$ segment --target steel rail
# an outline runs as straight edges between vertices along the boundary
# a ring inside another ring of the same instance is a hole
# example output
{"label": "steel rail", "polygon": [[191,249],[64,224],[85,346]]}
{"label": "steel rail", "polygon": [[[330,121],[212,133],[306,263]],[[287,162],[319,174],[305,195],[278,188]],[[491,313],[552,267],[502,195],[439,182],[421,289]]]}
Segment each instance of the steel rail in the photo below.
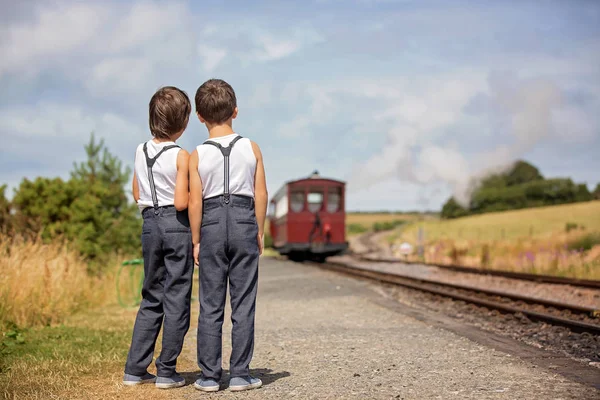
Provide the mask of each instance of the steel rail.
{"label": "steel rail", "polygon": [[581,287],[600,289],[600,281],[544,275],[532,274],[508,271],[485,269],[481,269],[477,268],[451,264],[452,265],[426,262],[404,260],[404,259],[393,257],[370,257],[367,255],[354,255],[354,257],[364,261],[384,263],[401,263],[415,265],[422,265],[455,271],[465,273],[469,273],[481,275],[489,275],[507,278],[516,279],[544,283],[560,284]]}
{"label": "steel rail", "polygon": [[[567,328],[574,332],[581,333],[585,332],[600,335],[600,325],[577,321],[545,313],[530,310],[520,307],[511,306],[507,304],[458,293],[443,289],[444,287],[486,294],[493,296],[500,296],[513,300],[510,294],[470,287],[429,280],[425,280],[401,275],[366,269],[346,264],[338,261],[321,264],[312,264],[324,268],[350,275],[373,280],[385,283],[397,285],[454,299],[496,310],[506,313],[525,315],[531,320],[562,326]],[[571,311],[575,309],[584,309],[586,308],[572,305],[552,302],[552,306]],[[532,304],[544,305],[547,301],[531,298]],[[593,309],[587,309],[586,312],[597,311]]]}

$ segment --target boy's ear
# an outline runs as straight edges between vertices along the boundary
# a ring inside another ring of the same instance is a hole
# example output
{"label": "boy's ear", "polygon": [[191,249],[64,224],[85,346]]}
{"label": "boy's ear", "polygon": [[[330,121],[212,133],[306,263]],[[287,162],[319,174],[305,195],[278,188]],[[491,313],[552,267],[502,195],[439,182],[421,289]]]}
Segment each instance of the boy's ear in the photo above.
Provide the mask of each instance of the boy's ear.
{"label": "boy's ear", "polygon": [[235,107],[234,111],[232,115],[232,119],[235,119],[237,117],[238,113],[238,107]]}
{"label": "boy's ear", "polygon": [[196,114],[200,122],[204,124],[205,122],[205,121],[199,113],[197,112]]}

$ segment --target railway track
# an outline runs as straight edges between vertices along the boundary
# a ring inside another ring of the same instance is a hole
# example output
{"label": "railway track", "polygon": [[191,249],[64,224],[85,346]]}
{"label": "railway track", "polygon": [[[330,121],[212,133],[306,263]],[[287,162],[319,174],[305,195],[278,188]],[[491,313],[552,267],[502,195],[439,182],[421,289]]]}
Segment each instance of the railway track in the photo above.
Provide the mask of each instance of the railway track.
{"label": "railway track", "polygon": [[571,278],[546,275],[530,274],[517,272],[476,268],[458,265],[439,264],[426,262],[404,260],[399,258],[391,257],[382,257],[366,255],[356,255],[355,257],[364,261],[382,263],[400,263],[417,265],[421,265],[449,270],[457,272],[477,274],[478,275],[488,275],[543,283],[562,284],[596,289],[600,289],[600,281]]}
{"label": "railway track", "polygon": [[369,250],[365,252],[352,254],[353,257],[364,261],[382,263],[400,263],[433,267],[458,272],[482,275],[487,275],[544,283],[561,284],[596,289],[600,289],[600,281],[596,280],[590,280],[562,277],[546,275],[532,274],[518,272],[477,268],[459,265],[440,264],[427,262],[405,260],[397,257],[385,257],[378,254],[381,250],[377,244],[373,242],[374,232],[369,232],[360,236],[359,240],[362,246]]}
{"label": "railway track", "polygon": [[417,278],[399,274],[363,268],[344,261],[329,261],[323,264],[312,264],[323,268],[353,276],[404,287],[473,304],[504,313],[508,313],[526,316],[529,320],[565,327],[574,332],[600,335],[600,310],[592,308],[535,298],[517,294],[471,287],[454,283],[443,282],[430,279]]}

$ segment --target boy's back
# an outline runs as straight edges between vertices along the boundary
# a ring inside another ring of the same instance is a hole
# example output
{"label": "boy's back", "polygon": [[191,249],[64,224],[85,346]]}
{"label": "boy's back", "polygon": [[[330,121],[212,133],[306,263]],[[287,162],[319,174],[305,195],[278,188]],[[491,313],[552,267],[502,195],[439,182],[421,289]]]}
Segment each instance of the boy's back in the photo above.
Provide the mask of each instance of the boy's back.
{"label": "boy's back", "polygon": [[[253,150],[251,141],[245,137],[237,140],[232,148],[229,158],[229,190],[230,194],[241,195],[254,198],[254,177],[256,170],[257,160]],[[204,199],[218,196],[224,194],[224,183],[225,179],[224,162],[224,157],[219,148],[213,145],[202,144],[196,147],[199,161],[198,168],[202,183],[202,193]],[[213,138],[207,140],[227,147],[239,135],[234,134]]]}
{"label": "boy's back", "polygon": [[[128,385],[155,382],[158,388],[170,388],[183,386],[186,380],[176,372],[176,362],[182,348],[184,337],[189,328],[193,265],[191,239],[188,216],[186,210],[188,203],[188,177],[189,155],[175,143],[187,126],[192,107],[186,94],[175,87],[165,87],[156,92],[149,104],[150,129],[154,138],[137,147],[133,183],[133,194],[143,216],[142,239],[142,250],[144,261],[144,281],[142,291],[142,301],[137,315],[125,369],[124,384]],[[161,354],[156,361],[158,378],[148,373],[147,368],[152,361],[155,344],[162,325],[163,335]]]}
{"label": "boy's back", "polygon": [[203,373],[194,386],[202,391],[217,391],[222,373],[221,360],[222,331],[227,285],[229,281],[232,312],[232,351],[230,361],[230,390],[243,390],[261,387],[261,380],[249,376],[249,365],[252,358],[254,342],[254,320],[258,275],[258,262],[262,249],[262,236],[267,204],[267,196],[264,169],[260,150],[256,144],[234,133],[231,124],[237,113],[235,94],[228,84],[219,80],[210,80],[200,87],[196,95],[196,108],[200,121],[206,124],[209,131],[209,139],[197,147],[190,157],[190,220],[195,260],[200,264],[200,313],[198,325],[198,361]]}
{"label": "boy's back", "polygon": [[138,207],[142,210],[148,207],[153,207],[153,202],[151,185],[144,150],[146,146],[146,152],[150,158],[155,158],[162,149],[163,153],[156,159],[152,169],[155,189],[159,206],[174,205],[174,196],[177,177],[177,162],[181,151],[186,152],[178,147],[164,150],[166,147],[175,145],[174,141],[168,141],[156,143],[153,139],[139,145],[136,150],[134,168],[139,190],[139,197],[137,201]]}

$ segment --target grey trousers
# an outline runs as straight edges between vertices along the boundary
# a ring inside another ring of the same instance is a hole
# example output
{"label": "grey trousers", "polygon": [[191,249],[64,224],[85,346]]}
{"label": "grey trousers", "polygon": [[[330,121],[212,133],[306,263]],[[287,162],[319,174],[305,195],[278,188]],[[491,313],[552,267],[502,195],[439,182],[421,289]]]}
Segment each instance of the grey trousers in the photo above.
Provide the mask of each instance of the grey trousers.
{"label": "grey trousers", "polygon": [[254,338],[255,306],[258,280],[258,269],[259,253],[257,237],[258,229],[254,208],[254,199],[246,197],[232,195],[229,204],[225,203],[223,196],[204,200],[200,244],[200,311],[197,336],[197,355],[203,378],[220,380],[222,372],[222,329],[228,282],[229,286],[232,314],[232,351],[230,361],[230,377],[249,376],[249,365],[253,356]]}
{"label": "grey trousers", "polygon": [[132,341],[125,368],[125,373],[140,376],[145,374],[152,360],[156,341],[162,324],[163,329],[162,348],[160,355],[156,360],[157,375],[161,377],[170,377],[175,373],[177,358],[181,352],[184,339],[190,324],[190,308],[193,272],[193,250],[187,210],[179,212],[173,207],[160,207],[156,216],[154,208],[150,207],[143,211],[142,245],[144,262],[144,280],[142,292],[142,299],[134,327]]}

